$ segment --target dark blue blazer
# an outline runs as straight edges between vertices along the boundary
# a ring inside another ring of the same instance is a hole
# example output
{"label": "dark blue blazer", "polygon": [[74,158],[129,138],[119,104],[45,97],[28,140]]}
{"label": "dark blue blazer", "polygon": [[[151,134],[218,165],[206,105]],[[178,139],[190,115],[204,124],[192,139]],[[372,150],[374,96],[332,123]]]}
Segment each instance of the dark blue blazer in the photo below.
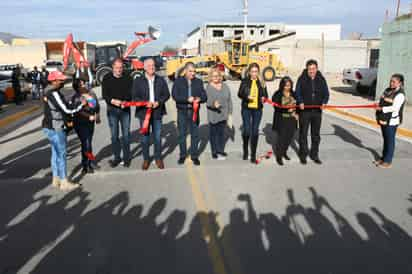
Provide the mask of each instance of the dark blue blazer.
{"label": "dark blue blazer", "polygon": [[[176,103],[177,109],[182,110],[186,110],[190,104],[188,102],[188,80],[184,77],[180,77],[175,80],[172,90],[172,96]],[[200,97],[200,103],[205,103],[207,100],[207,95],[204,86],[203,81],[195,77],[191,82],[191,92],[193,97]]]}
{"label": "dark blue blazer", "polygon": [[[157,75],[156,74],[154,81],[154,89],[155,101],[159,102],[159,107],[153,110],[152,115],[153,119],[159,120],[167,113],[166,110],[165,103],[169,100],[170,96],[169,88],[165,79]],[[145,76],[134,79],[132,90],[132,100],[137,102],[144,101],[149,101],[150,99],[149,83]],[[135,116],[140,119],[144,119],[146,111],[146,107],[137,107],[136,110]]]}

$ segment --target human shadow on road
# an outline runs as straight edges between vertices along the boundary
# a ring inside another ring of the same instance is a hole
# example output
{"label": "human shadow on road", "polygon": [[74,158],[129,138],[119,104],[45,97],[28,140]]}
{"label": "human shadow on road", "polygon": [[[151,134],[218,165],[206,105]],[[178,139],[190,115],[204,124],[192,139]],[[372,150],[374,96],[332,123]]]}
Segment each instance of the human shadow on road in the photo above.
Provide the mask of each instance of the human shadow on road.
{"label": "human shadow on road", "polygon": [[[0,179],[9,179],[16,178],[25,179],[30,178],[35,175],[41,170],[50,169],[50,160],[51,150],[49,141],[45,138],[44,138],[39,141],[27,146],[0,159]],[[78,150],[80,142],[77,138],[70,138],[67,144],[67,154],[69,155],[74,151]]]}
{"label": "human shadow on road", "polygon": [[340,126],[335,124],[331,124],[334,129],[334,131],[335,135],[339,137],[344,141],[348,143],[352,144],[359,148],[366,150],[370,152],[374,158],[374,160],[376,160],[380,159],[380,156],[378,152],[372,148],[367,146],[363,144],[362,140],[353,135],[351,132]]}
{"label": "human shadow on road", "polygon": [[[250,194],[239,194],[237,201],[239,206],[230,210],[228,222],[222,228],[217,220],[219,213],[198,211],[189,219],[185,210],[169,208],[166,196],[153,201],[146,210],[142,204],[133,204],[127,191],[118,193],[92,208],[87,208],[90,204],[89,193],[77,190],[52,201],[50,196],[33,197],[43,187],[40,183],[27,192],[21,206],[17,206],[18,200],[12,204],[13,209],[3,221],[9,223],[13,213],[19,216],[20,220],[2,228],[0,251],[0,256],[5,259],[0,262],[0,273],[15,273],[24,269],[31,273],[91,273],[124,273],[198,273],[202,274],[219,273],[267,274],[272,273],[346,274],[355,273],[411,273],[412,265],[411,255],[412,241],[410,235],[376,208],[371,207],[371,214],[357,211],[355,219],[364,231],[366,238],[324,197],[313,188],[308,188],[313,200],[307,206],[297,200],[292,189],[287,190],[287,204],[285,210],[278,215],[272,212],[257,212]],[[40,204],[35,208],[29,206],[34,203]],[[7,195],[0,191],[0,199]],[[26,215],[16,210],[29,211]]]}

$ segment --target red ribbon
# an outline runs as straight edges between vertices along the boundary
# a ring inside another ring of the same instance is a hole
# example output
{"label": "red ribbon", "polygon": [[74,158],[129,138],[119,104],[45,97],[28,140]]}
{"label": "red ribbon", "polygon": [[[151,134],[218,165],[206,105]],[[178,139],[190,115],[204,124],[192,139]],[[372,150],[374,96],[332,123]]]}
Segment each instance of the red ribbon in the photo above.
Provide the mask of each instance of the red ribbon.
{"label": "red ribbon", "polygon": [[193,116],[192,118],[193,122],[197,122],[198,118],[198,116],[199,106],[200,106],[198,101],[193,101]]}
{"label": "red ribbon", "polygon": [[133,107],[131,106],[138,107],[145,107],[147,108],[143,124],[139,130],[140,134],[144,135],[148,133],[149,129],[150,121],[152,112],[152,108],[150,108],[147,106],[151,103],[147,101],[132,101],[130,102],[125,102],[121,105],[124,107]]}
{"label": "red ribbon", "polygon": [[[315,109],[319,108],[324,109],[350,109],[348,108],[354,109],[367,108],[371,108],[376,109],[379,105],[375,103],[373,104],[357,105],[304,105],[305,110],[306,109]],[[298,106],[296,105],[290,105],[286,106],[276,103],[269,99],[265,99],[264,103],[266,103],[278,108],[285,109],[289,109],[298,108]]]}
{"label": "red ribbon", "polygon": [[92,161],[96,161],[96,157],[94,156],[92,152],[86,152],[85,155],[86,156],[88,160]]}

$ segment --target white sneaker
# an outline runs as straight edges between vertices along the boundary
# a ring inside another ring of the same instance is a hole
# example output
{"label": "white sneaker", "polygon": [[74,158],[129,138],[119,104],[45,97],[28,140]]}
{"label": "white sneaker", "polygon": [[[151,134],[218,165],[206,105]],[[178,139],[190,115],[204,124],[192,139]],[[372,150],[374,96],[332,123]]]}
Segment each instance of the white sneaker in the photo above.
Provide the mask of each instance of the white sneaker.
{"label": "white sneaker", "polygon": [[225,161],[226,159],[227,158],[221,155],[218,155],[217,160],[220,161]]}

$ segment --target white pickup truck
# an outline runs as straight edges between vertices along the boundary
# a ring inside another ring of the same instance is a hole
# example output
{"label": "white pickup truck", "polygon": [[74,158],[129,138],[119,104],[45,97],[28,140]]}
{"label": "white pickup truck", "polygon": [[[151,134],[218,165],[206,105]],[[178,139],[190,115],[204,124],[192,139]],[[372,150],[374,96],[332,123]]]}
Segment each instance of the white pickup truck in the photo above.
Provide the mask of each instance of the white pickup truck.
{"label": "white pickup truck", "polygon": [[343,74],[343,83],[349,85],[353,86],[360,94],[364,94],[372,96],[376,95],[376,88],[378,68],[352,68],[350,69],[344,69]]}

